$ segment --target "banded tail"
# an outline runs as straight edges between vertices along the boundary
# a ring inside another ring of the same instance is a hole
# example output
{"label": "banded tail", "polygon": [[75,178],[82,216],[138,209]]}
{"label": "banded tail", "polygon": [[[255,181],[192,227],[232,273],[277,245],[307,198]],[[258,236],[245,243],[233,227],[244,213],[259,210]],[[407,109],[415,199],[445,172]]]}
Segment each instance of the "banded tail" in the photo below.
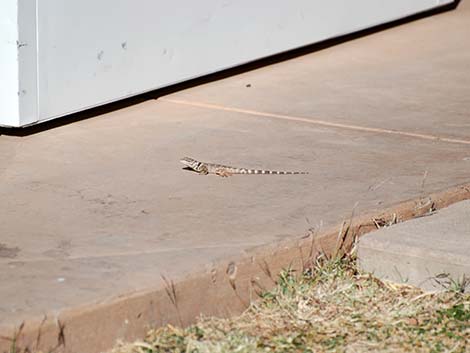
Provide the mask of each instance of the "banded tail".
{"label": "banded tail", "polygon": [[252,169],[240,168],[236,168],[228,167],[227,169],[230,173],[235,174],[254,174],[275,175],[291,175],[308,174],[308,172],[294,171],[282,171],[264,170]]}

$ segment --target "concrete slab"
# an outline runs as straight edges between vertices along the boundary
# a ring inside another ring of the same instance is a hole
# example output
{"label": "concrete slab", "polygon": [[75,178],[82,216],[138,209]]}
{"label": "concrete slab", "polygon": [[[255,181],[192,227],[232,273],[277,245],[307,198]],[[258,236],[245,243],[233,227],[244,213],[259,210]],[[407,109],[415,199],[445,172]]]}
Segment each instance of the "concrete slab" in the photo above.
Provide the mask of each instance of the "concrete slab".
{"label": "concrete slab", "polygon": [[[95,351],[109,347],[118,336],[130,339],[143,332],[148,323],[166,323],[171,317],[161,274],[177,282],[203,268],[210,270],[216,262],[246,257],[265,245],[302,238],[313,224],[328,230],[350,216],[357,201],[356,214],[375,212],[408,199],[422,199],[428,193],[468,182],[470,167],[470,132],[467,125],[470,85],[468,65],[469,48],[462,43],[469,34],[470,7],[464,2],[460,9],[307,56],[65,126],[24,137],[0,136],[0,282],[8,284],[0,286],[0,336],[4,336],[23,321],[41,322],[44,313],[56,323],[67,320],[67,351]],[[310,171],[306,176],[235,176],[227,179],[184,172],[178,160],[185,155],[208,161],[244,167]],[[185,323],[200,312],[210,312],[210,296],[219,295],[202,286],[211,283],[210,276],[198,285],[183,281],[178,314]],[[150,293],[140,308],[159,307],[131,319],[125,308],[141,292]],[[193,305],[198,292],[204,293],[204,310]],[[424,86],[418,86],[413,69],[418,70]],[[0,340],[0,352],[6,344]],[[73,309],[73,316],[63,314]],[[85,331],[73,331],[78,326]]]}
{"label": "concrete slab", "polygon": [[421,287],[426,290],[442,290],[453,281],[461,284],[464,276],[470,280],[470,201],[462,201],[438,212],[433,216],[419,218],[395,225],[363,236],[359,242],[358,251],[358,257],[361,267],[383,278],[402,283],[407,283]]}
{"label": "concrete slab", "polygon": [[[10,284],[0,288],[0,296],[10,299],[0,303],[2,323],[22,321],[28,315],[61,310],[73,304],[90,302],[125,292],[144,289],[151,283],[160,281],[160,273],[175,276],[217,259],[238,254],[244,249],[301,235],[310,227],[309,223],[331,226],[348,217],[355,203],[359,201],[358,212],[387,206],[422,194],[423,172],[428,171],[424,192],[437,190],[467,181],[470,167],[467,146],[449,144],[431,145],[424,141],[325,129],[286,122],[248,119],[240,114],[201,110],[158,101],[150,102],[105,116],[24,138],[2,137],[1,144],[15,151],[1,177],[0,199],[5,206],[0,224],[1,241],[7,248],[19,250],[14,256],[0,258],[2,280]],[[228,179],[201,176],[182,170],[178,158],[188,154],[201,159],[244,166],[309,171],[310,175],[290,177],[236,176]]]}

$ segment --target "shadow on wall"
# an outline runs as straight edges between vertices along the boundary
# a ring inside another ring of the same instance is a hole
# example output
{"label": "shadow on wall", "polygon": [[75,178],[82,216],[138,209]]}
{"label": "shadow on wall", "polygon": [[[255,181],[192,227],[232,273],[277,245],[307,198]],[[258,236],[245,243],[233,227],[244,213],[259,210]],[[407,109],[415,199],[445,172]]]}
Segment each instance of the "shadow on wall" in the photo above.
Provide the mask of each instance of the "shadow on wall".
{"label": "shadow on wall", "polygon": [[455,0],[454,2],[444,6],[426,11],[384,24],[320,42],[312,44],[257,60],[232,68],[217,72],[142,94],[129,98],[72,114],[49,121],[29,126],[17,128],[10,128],[0,127],[0,135],[20,136],[26,136],[43,132],[44,131],[94,117],[141,103],[145,101],[155,99],[182,90],[243,73],[273,64],[285,61],[321,50],[349,41],[414,21],[430,16],[449,11],[457,8],[461,0]]}

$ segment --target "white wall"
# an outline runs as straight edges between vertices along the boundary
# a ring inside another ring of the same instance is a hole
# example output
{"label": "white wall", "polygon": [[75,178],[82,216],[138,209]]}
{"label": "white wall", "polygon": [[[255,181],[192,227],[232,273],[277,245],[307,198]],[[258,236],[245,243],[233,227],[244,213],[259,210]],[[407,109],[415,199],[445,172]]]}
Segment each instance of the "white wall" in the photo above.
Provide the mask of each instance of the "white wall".
{"label": "white wall", "polygon": [[[37,23],[31,14],[36,14],[36,0],[1,0],[11,3],[18,1],[35,9],[20,11],[20,16],[30,16],[28,21],[20,21],[26,29],[20,28],[20,33],[30,42],[37,40],[38,57],[30,58],[33,45],[20,49],[20,58],[27,57],[20,69],[21,83],[20,92],[26,91],[21,103],[21,124],[49,119],[158,88],[251,61],[263,57],[403,17],[452,0],[280,0],[133,0],[41,0],[37,2]],[[0,113],[0,123],[8,124],[4,113]],[[19,91],[7,86],[9,94]],[[33,97],[34,90],[37,85],[37,96]]]}
{"label": "white wall", "polygon": [[18,0],[18,39],[19,85],[19,101],[21,125],[30,124],[37,121],[40,117],[38,111],[38,68],[38,49],[40,53],[42,48],[38,48],[37,33],[37,3],[43,0]]}
{"label": "white wall", "polygon": [[19,126],[18,79],[17,40],[18,36],[17,29],[17,0],[2,0],[0,4],[0,124],[14,126]]}

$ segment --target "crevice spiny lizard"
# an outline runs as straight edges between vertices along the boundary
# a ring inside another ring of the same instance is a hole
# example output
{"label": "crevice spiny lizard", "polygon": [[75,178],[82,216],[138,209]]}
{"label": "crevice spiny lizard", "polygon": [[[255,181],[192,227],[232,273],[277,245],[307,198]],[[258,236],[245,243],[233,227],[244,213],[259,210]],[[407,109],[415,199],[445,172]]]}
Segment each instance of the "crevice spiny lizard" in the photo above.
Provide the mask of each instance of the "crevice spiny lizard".
{"label": "crevice spiny lizard", "polygon": [[182,163],[189,169],[203,175],[212,174],[218,175],[222,177],[226,177],[230,176],[234,174],[254,174],[277,175],[287,175],[308,174],[308,172],[277,171],[240,168],[217,164],[202,162],[196,160],[188,157],[184,157],[179,161]]}

